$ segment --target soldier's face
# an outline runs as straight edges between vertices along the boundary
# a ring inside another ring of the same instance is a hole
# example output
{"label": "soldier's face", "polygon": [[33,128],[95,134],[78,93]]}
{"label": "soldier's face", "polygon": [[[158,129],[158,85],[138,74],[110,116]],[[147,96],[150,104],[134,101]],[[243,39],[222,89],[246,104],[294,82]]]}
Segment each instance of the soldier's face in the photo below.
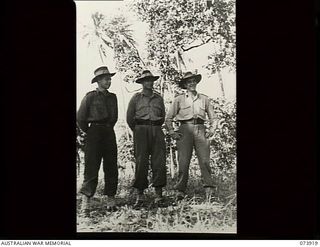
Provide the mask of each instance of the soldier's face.
{"label": "soldier's face", "polygon": [[101,78],[98,83],[99,87],[100,87],[105,90],[109,89],[109,88],[111,84],[111,77],[104,76],[106,77]]}
{"label": "soldier's face", "polygon": [[192,79],[188,79],[185,83],[186,89],[190,91],[195,91],[196,89],[197,83],[195,78],[190,78]]}
{"label": "soldier's face", "polygon": [[152,80],[145,80],[142,85],[143,85],[144,88],[149,89],[153,89],[154,81]]}

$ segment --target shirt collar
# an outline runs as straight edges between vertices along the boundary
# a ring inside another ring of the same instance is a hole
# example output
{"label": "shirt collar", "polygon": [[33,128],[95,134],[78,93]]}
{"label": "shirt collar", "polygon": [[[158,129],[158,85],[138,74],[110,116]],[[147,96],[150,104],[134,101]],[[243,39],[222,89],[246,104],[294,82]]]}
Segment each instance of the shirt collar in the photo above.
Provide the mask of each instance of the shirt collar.
{"label": "shirt collar", "polygon": [[143,91],[141,91],[141,94],[146,97],[150,97],[151,98],[155,96],[154,90],[153,92],[152,90],[152,95],[150,96],[145,95]]}
{"label": "shirt collar", "polygon": [[[185,94],[185,97],[188,98],[192,99],[193,98],[189,97],[188,90]],[[198,99],[199,95],[197,91],[195,97],[193,100],[196,101],[194,100]]]}
{"label": "shirt collar", "polygon": [[97,87],[96,90],[98,93],[102,93],[107,96],[110,94],[108,90],[100,91]]}

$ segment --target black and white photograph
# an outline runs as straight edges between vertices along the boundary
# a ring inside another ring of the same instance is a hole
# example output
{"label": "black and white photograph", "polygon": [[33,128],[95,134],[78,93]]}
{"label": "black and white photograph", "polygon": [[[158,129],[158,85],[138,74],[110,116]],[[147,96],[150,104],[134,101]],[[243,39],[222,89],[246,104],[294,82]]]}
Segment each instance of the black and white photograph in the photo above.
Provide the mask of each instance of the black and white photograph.
{"label": "black and white photograph", "polygon": [[[162,240],[184,240],[181,244],[197,242],[220,245],[260,243],[278,245],[289,244],[299,246],[319,244],[319,179],[317,137],[317,87],[319,79],[320,10],[318,1],[275,1],[197,0],[94,0],[35,1],[5,1],[2,10],[3,71],[2,76],[2,128],[0,238],[1,245],[96,245],[125,240],[155,240],[151,244],[163,244]],[[133,243],[150,245],[150,241],[134,241]]]}
{"label": "black and white photograph", "polygon": [[125,0],[121,1],[76,1],[77,73],[76,103],[77,127],[76,173],[77,179],[77,232],[138,232],[171,233],[237,233],[237,187],[236,98],[236,49],[235,0]]}

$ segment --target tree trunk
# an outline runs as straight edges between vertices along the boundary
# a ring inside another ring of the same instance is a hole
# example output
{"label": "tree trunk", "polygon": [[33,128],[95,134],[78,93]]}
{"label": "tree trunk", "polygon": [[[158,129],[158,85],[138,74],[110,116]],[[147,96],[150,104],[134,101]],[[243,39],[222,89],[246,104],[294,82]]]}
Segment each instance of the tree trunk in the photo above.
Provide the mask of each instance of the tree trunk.
{"label": "tree trunk", "polygon": [[218,68],[217,72],[219,80],[221,90],[223,99],[225,99],[225,93],[224,88],[223,81],[221,73],[221,72]]}
{"label": "tree trunk", "polygon": [[164,99],[165,94],[164,96],[165,89],[164,91],[165,88],[166,76],[166,75],[165,75],[161,77],[161,95]]}
{"label": "tree trunk", "polygon": [[168,89],[170,100],[172,103],[174,99],[174,85],[170,84],[169,86],[168,84]]}
{"label": "tree trunk", "polygon": [[160,93],[163,98],[162,90],[163,84],[163,82],[162,84],[163,80],[163,78],[161,75],[160,80]]}
{"label": "tree trunk", "polygon": [[[170,148],[170,157],[171,157],[170,161],[170,165],[171,177],[174,178],[175,174],[175,169],[174,171],[175,166],[178,162],[177,161],[177,151],[174,152],[172,146],[172,145],[174,141],[171,137],[170,140],[171,143]],[[174,86],[175,85],[171,84],[169,86],[168,84],[168,89],[169,97],[172,105],[174,98]]]}
{"label": "tree trunk", "polygon": [[176,149],[175,154],[175,155],[177,162],[177,169],[179,172],[179,167],[178,156],[178,152]]}
{"label": "tree trunk", "polygon": [[105,64],[104,58],[104,54],[103,56],[101,48],[102,47],[98,46],[99,55],[102,63]]}
{"label": "tree trunk", "polygon": [[178,71],[181,72],[182,72],[182,66],[183,64],[183,68],[186,70],[187,70],[186,65],[184,61],[182,55],[182,51],[181,53],[178,49],[177,51],[177,55],[176,56],[178,67]]}
{"label": "tree trunk", "polygon": [[120,82],[123,86],[121,86],[122,101],[123,107],[123,115],[124,119],[123,117],[125,124],[124,123],[125,127],[125,132],[127,140],[129,140],[129,131],[128,127],[126,123],[126,103],[125,98],[126,98],[124,94],[123,87],[125,86],[123,85],[124,81],[123,83],[121,72],[120,73],[120,78],[121,82]]}
{"label": "tree trunk", "polygon": [[176,58],[178,67],[178,71],[181,72],[181,64],[179,55],[179,51],[177,50]]}
{"label": "tree trunk", "polygon": [[173,179],[175,174],[174,169],[174,160],[173,156],[172,145],[170,147],[170,168],[171,178]]}

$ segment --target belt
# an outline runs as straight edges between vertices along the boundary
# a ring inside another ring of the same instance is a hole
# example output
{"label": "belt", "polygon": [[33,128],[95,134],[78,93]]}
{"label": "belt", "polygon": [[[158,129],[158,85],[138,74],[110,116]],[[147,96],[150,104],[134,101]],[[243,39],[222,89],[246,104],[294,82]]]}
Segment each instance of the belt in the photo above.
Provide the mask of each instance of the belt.
{"label": "belt", "polygon": [[204,120],[200,119],[201,118],[197,118],[195,119],[181,120],[180,121],[181,124],[195,124],[193,125],[200,124],[204,124]]}
{"label": "belt", "polygon": [[112,127],[110,123],[106,122],[92,122],[91,121],[90,126],[99,126]]}
{"label": "belt", "polygon": [[152,121],[153,120],[148,120],[136,119],[135,122],[136,125],[148,125],[157,126],[161,126],[163,122],[162,120]]}

